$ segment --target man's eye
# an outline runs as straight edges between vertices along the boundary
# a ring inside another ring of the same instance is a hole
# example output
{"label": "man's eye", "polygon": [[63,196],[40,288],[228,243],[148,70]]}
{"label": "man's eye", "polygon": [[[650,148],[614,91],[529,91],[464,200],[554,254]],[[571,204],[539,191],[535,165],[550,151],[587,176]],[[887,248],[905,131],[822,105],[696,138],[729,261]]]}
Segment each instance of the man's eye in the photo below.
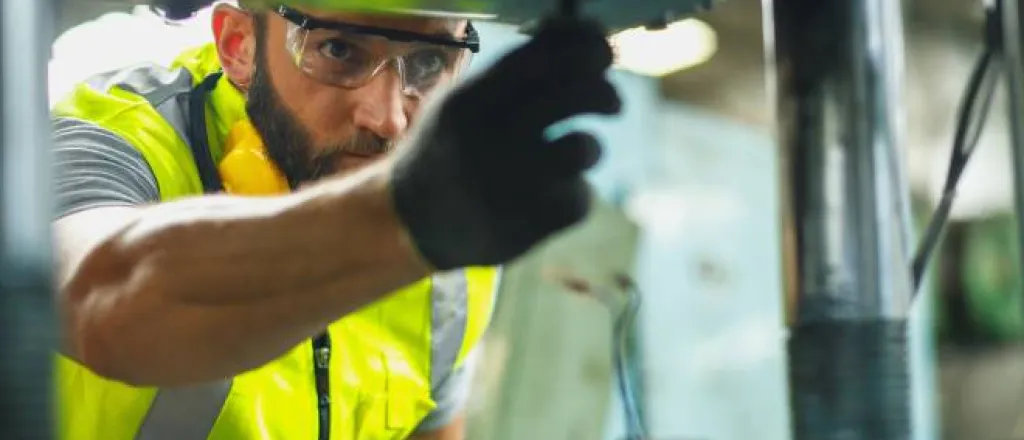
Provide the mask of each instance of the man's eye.
{"label": "man's eye", "polygon": [[423,51],[409,56],[407,60],[413,68],[418,76],[427,76],[439,74],[447,68],[449,63],[447,58],[442,52],[432,51]]}
{"label": "man's eye", "polygon": [[350,57],[353,49],[351,45],[343,41],[338,40],[326,40],[320,44],[319,50],[322,55],[335,59],[339,61],[344,61]]}

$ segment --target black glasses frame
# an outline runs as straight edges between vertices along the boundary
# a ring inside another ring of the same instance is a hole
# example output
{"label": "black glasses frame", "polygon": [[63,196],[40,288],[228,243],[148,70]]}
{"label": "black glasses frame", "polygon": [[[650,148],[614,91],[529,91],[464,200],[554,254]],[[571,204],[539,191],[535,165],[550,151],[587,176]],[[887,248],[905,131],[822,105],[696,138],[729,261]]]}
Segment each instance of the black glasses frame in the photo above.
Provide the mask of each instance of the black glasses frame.
{"label": "black glasses frame", "polygon": [[305,30],[323,29],[344,31],[383,37],[393,41],[406,42],[420,42],[471,50],[475,55],[480,49],[480,36],[470,21],[467,25],[467,36],[465,40],[457,40],[400,30],[321,19],[310,16],[284,5],[279,5],[273,8],[276,14]]}

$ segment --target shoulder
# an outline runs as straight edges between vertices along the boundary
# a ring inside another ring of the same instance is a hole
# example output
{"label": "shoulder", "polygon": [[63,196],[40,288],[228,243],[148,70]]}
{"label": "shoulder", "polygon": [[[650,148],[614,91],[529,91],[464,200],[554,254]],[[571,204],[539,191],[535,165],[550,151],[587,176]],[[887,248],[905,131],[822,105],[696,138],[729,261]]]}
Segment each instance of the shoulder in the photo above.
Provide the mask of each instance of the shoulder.
{"label": "shoulder", "polygon": [[54,193],[56,205],[56,219],[81,211],[105,206],[132,206],[160,201],[157,183],[151,169],[139,152],[120,137],[110,131],[90,122],[72,118],[60,118],[53,121],[53,152],[51,156],[53,167]]}
{"label": "shoulder", "polygon": [[171,69],[154,64],[143,64],[96,75],[74,87],[71,92],[55,105],[53,111],[54,115],[60,117],[70,117],[95,122],[101,125],[117,125],[124,120],[149,116],[161,116],[154,110],[173,97],[189,91],[193,80],[190,72],[183,68]]}
{"label": "shoulder", "polygon": [[[184,51],[168,66],[147,62],[98,74],[80,83],[68,94],[54,106],[53,113],[57,116],[73,117],[115,127],[137,120],[154,119],[163,121],[173,129],[181,131],[186,121],[181,118],[187,115],[187,94],[205,77],[220,69],[214,45],[209,44]],[[135,131],[141,127],[131,127]]]}
{"label": "shoulder", "polygon": [[192,89],[193,75],[185,68],[168,68],[153,64],[144,64],[98,75],[78,85],[63,99],[54,106],[53,116],[59,120],[74,120],[86,122],[102,129],[125,142],[137,151],[151,167],[160,185],[161,194],[167,197],[201,193],[193,158],[187,142],[188,124],[188,92]]}
{"label": "shoulder", "polygon": [[[144,62],[130,65],[94,75],[76,85],[55,104],[54,113],[64,116],[80,116],[84,113],[96,116],[106,116],[131,109],[133,105],[148,104],[155,107],[167,102],[170,98],[187,92],[207,76],[221,69],[214,44],[210,43],[205,45],[183,51],[168,65],[151,62]],[[100,103],[104,108],[93,108],[88,104]]]}

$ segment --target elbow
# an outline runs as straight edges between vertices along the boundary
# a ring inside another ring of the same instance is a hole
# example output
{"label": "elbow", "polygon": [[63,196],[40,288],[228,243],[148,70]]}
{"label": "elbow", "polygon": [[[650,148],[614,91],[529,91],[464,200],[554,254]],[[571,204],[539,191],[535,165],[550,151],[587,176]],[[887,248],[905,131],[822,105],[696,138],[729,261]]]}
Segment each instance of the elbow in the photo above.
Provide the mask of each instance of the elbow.
{"label": "elbow", "polygon": [[[143,370],[138,364],[145,356],[132,355],[140,340],[145,340],[150,332],[141,326],[150,319],[146,310],[152,308],[146,305],[159,297],[159,292],[153,292],[153,283],[140,281],[138,265],[124,264],[124,258],[102,245],[87,257],[61,288],[60,303],[64,332],[64,349],[69,356],[94,373],[102,377],[134,386],[147,386],[146,378],[138,373]],[[139,289],[143,283],[147,287]]]}
{"label": "elbow", "polygon": [[80,326],[71,340],[69,350],[77,362],[95,374],[103,378],[123,383],[132,386],[145,386],[144,381],[133,373],[133,369],[118,356],[116,347],[117,341],[103,335],[103,330],[92,328],[96,325]]}
{"label": "elbow", "polygon": [[66,319],[64,351],[81,365],[100,377],[134,386],[145,386],[145,381],[137,373],[139,369],[126,354],[130,352],[130,333],[137,331],[131,328],[124,328],[123,319],[118,316],[125,312],[112,308],[111,304],[98,304],[108,299],[99,297],[114,292],[97,292],[89,295],[88,299],[74,306],[70,319]]}
{"label": "elbow", "polygon": [[157,375],[162,371],[154,363],[151,347],[161,338],[147,322],[155,321],[128,300],[103,297],[118,294],[110,291],[98,291],[84,304],[78,307],[67,331],[67,350],[76,361],[100,377],[137,387],[158,386],[163,384]]}
{"label": "elbow", "polygon": [[68,305],[70,311],[65,319],[63,351],[71,358],[98,376],[135,386],[142,385],[131,373],[133,369],[125,363],[120,353],[124,348],[116,336],[117,332],[111,331],[114,311],[104,310],[97,303],[104,300],[98,297],[108,292],[89,293],[81,301]]}

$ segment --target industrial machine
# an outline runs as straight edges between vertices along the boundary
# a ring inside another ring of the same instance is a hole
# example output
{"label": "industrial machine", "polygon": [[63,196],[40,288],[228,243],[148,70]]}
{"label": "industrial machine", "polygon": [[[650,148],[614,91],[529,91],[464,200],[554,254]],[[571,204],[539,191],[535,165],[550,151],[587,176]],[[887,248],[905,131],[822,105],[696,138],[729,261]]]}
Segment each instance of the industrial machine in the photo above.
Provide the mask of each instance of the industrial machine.
{"label": "industrial machine", "polygon": [[[799,293],[797,312],[790,318],[789,379],[793,434],[796,439],[906,439],[914,436],[907,332],[908,316],[930,248],[941,235],[941,219],[949,209],[946,201],[918,247],[909,223],[909,205],[901,155],[899,83],[903,53],[900,4],[890,0],[764,0],[766,50],[773,65],[772,78],[785,183],[779,187],[786,209],[785,222],[796,230],[795,277],[789,280]],[[47,157],[49,138],[45,68],[58,12],[69,3],[91,0],[3,0],[0,9],[0,254],[0,427],[2,439],[44,439],[53,434],[49,395],[50,352],[56,344],[53,324]],[[714,6],[707,0],[564,0],[491,0],[487,1],[419,0],[416,6],[463,10],[497,16],[504,22],[524,24],[548,14],[583,14],[601,19],[611,30],[641,25],[656,26]],[[1011,115],[1016,121],[1024,110],[1024,59],[1020,36],[1021,18],[1017,0],[990,3],[992,52],[985,56],[1000,58],[1011,95]],[[1018,209],[1024,212],[1024,124],[1012,124]],[[304,0],[319,8],[409,5],[411,1],[353,0]],[[170,17],[183,17],[209,1],[154,1]],[[622,386],[632,440],[644,439],[643,422],[632,407],[629,386]],[[969,156],[969,132],[954,169]],[[956,177],[947,189],[952,198]],[[627,281],[621,281],[626,291],[634,291]]]}

